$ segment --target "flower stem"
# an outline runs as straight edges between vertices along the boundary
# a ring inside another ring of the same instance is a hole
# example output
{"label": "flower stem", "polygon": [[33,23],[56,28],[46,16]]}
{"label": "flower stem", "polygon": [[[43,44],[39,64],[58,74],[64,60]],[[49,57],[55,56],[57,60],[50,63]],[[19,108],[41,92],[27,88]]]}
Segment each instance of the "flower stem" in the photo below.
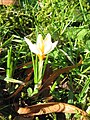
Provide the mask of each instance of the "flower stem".
{"label": "flower stem", "polygon": [[38,78],[36,83],[35,81],[34,89],[34,93],[37,93],[42,83],[42,76],[43,64],[43,60],[39,60],[38,69]]}
{"label": "flower stem", "polygon": [[38,76],[38,87],[40,87],[42,83],[42,74],[43,64],[43,60],[39,60],[39,68],[38,73],[39,71]]}

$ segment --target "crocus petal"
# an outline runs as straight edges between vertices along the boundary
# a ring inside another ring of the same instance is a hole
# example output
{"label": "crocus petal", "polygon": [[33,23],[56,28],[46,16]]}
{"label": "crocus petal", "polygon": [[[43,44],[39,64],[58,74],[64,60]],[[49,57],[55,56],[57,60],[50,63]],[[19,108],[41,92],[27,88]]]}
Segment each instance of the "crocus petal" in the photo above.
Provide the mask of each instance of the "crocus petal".
{"label": "crocus petal", "polygon": [[45,36],[44,44],[45,48],[44,46],[44,54],[48,54],[52,47],[51,37],[52,36],[48,33],[46,37]]}
{"label": "crocus petal", "polygon": [[56,42],[52,43],[52,47],[50,51],[50,52],[55,48],[58,43],[58,41],[54,41]]}
{"label": "crocus petal", "polygon": [[42,55],[44,51],[44,45],[43,38],[41,34],[39,34],[37,38],[37,43],[36,44],[40,55]]}
{"label": "crocus petal", "polygon": [[40,54],[39,53],[38,49],[35,43],[34,45],[28,38],[24,37],[24,39],[29,46],[29,48],[31,51],[32,52],[36,54]]}
{"label": "crocus petal", "polygon": [[45,38],[44,40],[44,44],[47,45],[49,43],[51,43],[51,37],[50,33],[48,33]]}
{"label": "crocus petal", "polygon": [[44,50],[44,54],[48,54],[50,52],[52,48],[52,43],[48,43],[45,47]]}
{"label": "crocus petal", "polygon": [[45,45],[45,49],[44,53],[47,54],[51,52],[56,46],[58,42],[58,41],[55,42],[50,44],[50,42],[46,47]]}
{"label": "crocus petal", "polygon": [[40,33],[37,38],[37,43],[36,43],[38,47],[42,48],[40,47],[42,47],[43,39],[42,35]]}

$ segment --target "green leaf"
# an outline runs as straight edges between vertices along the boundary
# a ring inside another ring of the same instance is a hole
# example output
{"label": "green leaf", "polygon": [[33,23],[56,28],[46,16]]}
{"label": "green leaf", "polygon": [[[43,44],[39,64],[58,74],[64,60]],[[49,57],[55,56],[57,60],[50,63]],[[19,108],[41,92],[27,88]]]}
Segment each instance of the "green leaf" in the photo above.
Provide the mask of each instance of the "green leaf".
{"label": "green leaf", "polygon": [[87,80],[86,78],[85,84],[80,94],[79,95],[79,102],[82,102],[83,100],[83,99],[87,93],[87,92],[89,89],[90,82],[90,78],[88,78]]}
{"label": "green leaf", "polygon": [[25,83],[19,80],[18,80],[11,78],[7,78],[7,77],[3,80],[7,82],[18,83],[22,85],[25,85]]}
{"label": "green leaf", "polygon": [[87,41],[86,42],[86,49],[90,50],[90,40],[89,40]]}
{"label": "green leaf", "polygon": [[30,86],[27,90],[27,92],[29,97],[32,95],[32,91],[33,92],[31,87]]}
{"label": "green leaf", "polygon": [[79,40],[83,40],[83,39],[88,32],[88,30],[86,29],[82,29],[77,35],[77,39]]}

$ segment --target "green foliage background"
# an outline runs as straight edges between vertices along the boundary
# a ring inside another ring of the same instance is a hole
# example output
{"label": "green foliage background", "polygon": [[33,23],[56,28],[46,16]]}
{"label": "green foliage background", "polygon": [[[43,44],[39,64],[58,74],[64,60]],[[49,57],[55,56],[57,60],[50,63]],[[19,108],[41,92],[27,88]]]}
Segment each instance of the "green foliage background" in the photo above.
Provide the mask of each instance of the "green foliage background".
{"label": "green foliage background", "polygon": [[[50,63],[53,69],[60,68],[75,64],[80,60],[80,54],[82,57],[83,62],[81,66],[71,71],[66,75],[62,75],[56,80],[57,82],[57,86],[60,84],[58,83],[67,76],[68,83],[71,87],[73,89],[71,89],[66,92],[65,89],[60,89],[60,91],[56,91],[54,90],[50,93],[55,97],[56,101],[63,101],[65,97],[66,98],[65,102],[73,104],[78,106],[79,105],[82,109],[86,110],[89,105],[90,107],[90,1],[82,0],[43,0],[39,2],[35,0],[31,1],[27,0],[21,0],[23,1],[19,1],[19,5],[17,6],[0,6],[0,47],[2,51],[0,55],[0,67],[5,69],[6,70],[7,70],[7,52],[10,48],[12,45],[12,54],[11,61],[13,62],[12,69],[12,77],[15,78],[15,71],[16,67],[31,60],[30,52],[28,47],[24,41],[23,37],[27,36],[29,37],[31,41],[36,42],[36,38],[39,33],[40,33],[45,37],[47,33],[50,33],[52,37],[52,41],[54,41],[58,40],[58,45],[56,49],[49,55],[49,59],[48,63]],[[1,98],[0,99],[2,99],[2,93],[0,93]],[[2,81],[2,79],[3,75],[0,75]],[[19,79],[24,79],[20,77]],[[7,76],[7,72],[6,71],[6,76]]]}

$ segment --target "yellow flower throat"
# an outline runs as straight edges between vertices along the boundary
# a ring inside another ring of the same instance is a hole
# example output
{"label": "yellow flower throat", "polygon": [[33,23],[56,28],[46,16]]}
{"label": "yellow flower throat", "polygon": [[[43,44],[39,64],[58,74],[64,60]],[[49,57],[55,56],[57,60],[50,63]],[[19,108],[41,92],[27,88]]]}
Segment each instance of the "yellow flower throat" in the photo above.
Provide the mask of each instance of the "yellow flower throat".
{"label": "yellow flower throat", "polygon": [[39,45],[39,48],[42,54],[40,54],[42,55],[38,54],[39,60],[43,60],[45,58],[44,49],[45,45],[44,47],[44,41],[42,41],[42,45]]}

